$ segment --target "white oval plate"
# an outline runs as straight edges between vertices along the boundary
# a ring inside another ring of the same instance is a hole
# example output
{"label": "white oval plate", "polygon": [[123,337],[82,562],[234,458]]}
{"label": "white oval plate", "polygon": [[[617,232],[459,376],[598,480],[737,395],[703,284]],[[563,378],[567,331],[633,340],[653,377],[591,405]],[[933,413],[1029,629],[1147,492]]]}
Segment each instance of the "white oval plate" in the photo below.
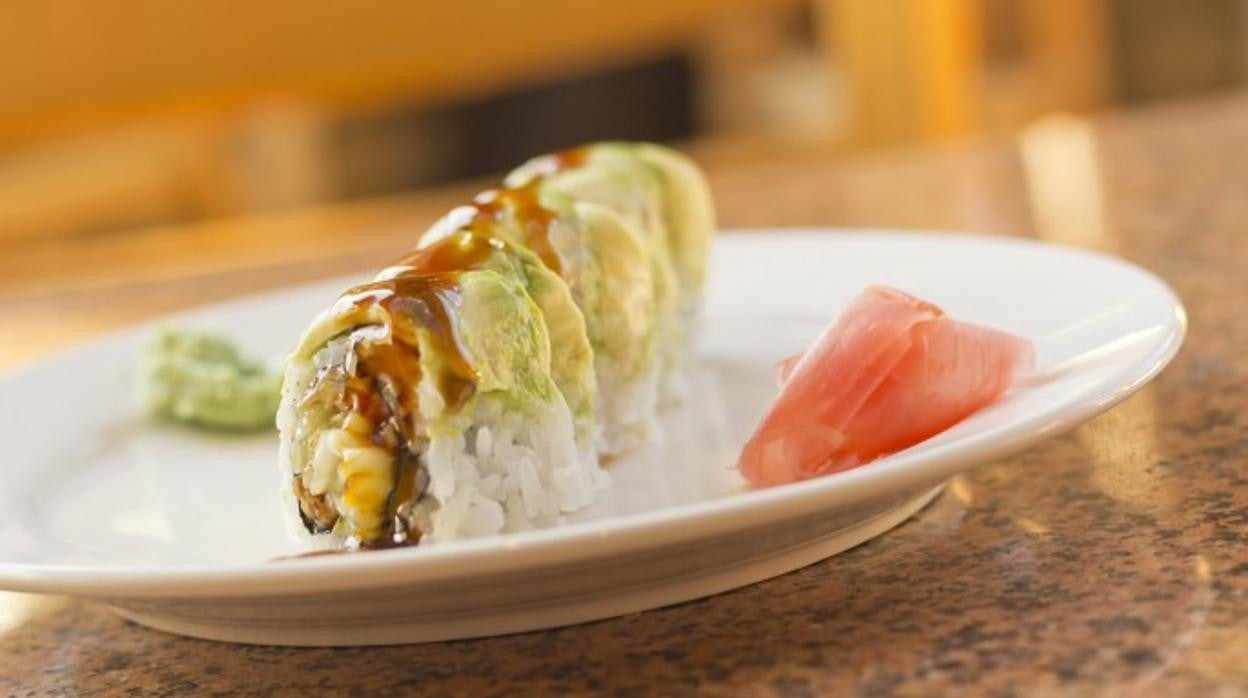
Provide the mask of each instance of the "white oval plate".
{"label": "white oval plate", "polygon": [[[0,588],[100,598],[141,623],[179,633],[230,641],[310,645],[344,645],[426,641],[514,632],[591,620],[666,605],[739,587],[810,564],[880,534],[922,508],[951,474],[1034,443],[1100,413],[1140,387],[1174,357],[1185,331],[1184,311],[1169,287],[1150,274],[1113,258],[1031,242],[972,236],[823,230],[739,232],[716,239],[692,400],[664,417],[665,439],[611,466],[615,484],[594,506],[558,528],[421,548],[274,561],[299,551],[286,535],[279,507],[275,436],[217,437],[147,422],[134,404],[132,362],[153,326],[131,329],[43,360],[0,378],[4,449],[0,495]],[[856,292],[869,283],[891,284],[941,305],[955,317],[1000,328],[1036,342],[1039,374],[1004,399],[928,442],[855,470],[764,491],[749,491],[732,467],[736,453],[775,392],[773,363],[803,348]],[[224,331],[255,352],[277,356],[290,347],[305,323],[352,280],[339,279],[214,306],[169,318],[168,322]]]}

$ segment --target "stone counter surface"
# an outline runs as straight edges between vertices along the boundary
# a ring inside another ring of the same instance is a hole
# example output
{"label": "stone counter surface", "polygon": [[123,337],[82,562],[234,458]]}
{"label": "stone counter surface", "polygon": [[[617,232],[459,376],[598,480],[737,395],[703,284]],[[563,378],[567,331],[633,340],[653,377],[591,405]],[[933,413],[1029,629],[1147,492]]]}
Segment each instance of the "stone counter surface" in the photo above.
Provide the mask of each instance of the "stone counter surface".
{"label": "stone counter surface", "polygon": [[[236,646],[174,637],[124,622],[103,607],[65,598],[0,595],[0,695],[195,694],[662,695],[1053,695],[1248,696],[1248,96],[1230,96],[1093,119],[1053,122],[1017,140],[954,144],[930,150],[835,158],[819,152],[712,170],[725,225],[861,225],[958,229],[1051,239],[1105,250],[1150,268],[1173,285],[1188,307],[1191,330],[1180,357],[1156,381],[1116,408],[1069,434],[957,478],[932,505],[892,532],[830,560],[754,586],[670,608],[581,626],[500,638],[427,645],[352,649],[304,649]],[[222,273],[210,289],[175,296],[191,303],[251,288],[253,277]],[[49,290],[45,302],[70,322],[90,306]],[[38,317],[39,296],[0,301],[19,305],[24,318]],[[93,290],[95,300],[134,289]]]}

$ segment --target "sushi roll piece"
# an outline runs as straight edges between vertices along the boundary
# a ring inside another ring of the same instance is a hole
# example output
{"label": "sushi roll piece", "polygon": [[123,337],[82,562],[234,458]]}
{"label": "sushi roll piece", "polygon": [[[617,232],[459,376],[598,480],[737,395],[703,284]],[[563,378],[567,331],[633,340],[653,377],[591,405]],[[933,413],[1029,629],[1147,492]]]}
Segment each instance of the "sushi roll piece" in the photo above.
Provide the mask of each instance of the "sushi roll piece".
{"label": "sushi roll piece", "polygon": [[712,194],[708,183],[700,168],[689,158],[678,151],[655,144],[641,143],[615,146],[633,151],[634,155],[656,172],[660,181],[663,198],[663,216],[672,257],[681,290],[681,309],[687,315],[696,311],[702,299],[711,240],[716,224]]}
{"label": "sushi roll piece", "polygon": [[423,236],[418,246],[422,250],[441,246],[444,240],[464,235],[466,231],[503,240],[514,246],[528,248],[563,279],[583,317],[586,335],[592,351],[595,379],[598,389],[597,409],[598,451],[609,458],[636,448],[655,433],[660,366],[657,356],[657,314],[646,242],[613,211],[599,204],[577,201],[555,193],[542,194],[532,182],[522,187],[490,190],[479,195],[472,204],[454,209]]}
{"label": "sushi roll piece", "polygon": [[562,194],[576,200],[601,204],[614,212],[645,241],[654,293],[660,358],[663,364],[660,396],[664,403],[679,403],[687,392],[684,370],[694,329],[694,318],[701,299],[711,234],[715,224],[709,187],[695,163],[673,150],[652,144],[600,143],[536,158],[509,174],[505,182],[510,186],[536,185],[543,192]]}
{"label": "sushi roll piece", "polygon": [[479,224],[429,241],[382,271],[376,278],[381,281],[407,276],[438,274],[477,269],[491,269],[519,281],[540,312],[551,344],[550,374],[568,406],[572,416],[579,450],[588,458],[594,458],[597,451],[596,413],[597,385],[594,370],[594,351],[591,347],[583,315],[573,300],[567,284],[524,245],[508,243],[505,238],[492,236],[490,232],[499,232],[497,225]]}
{"label": "sushi roll piece", "polygon": [[574,416],[552,375],[552,341],[545,318],[516,275],[489,268],[490,262],[480,268],[424,275],[391,268],[383,277],[348,291],[310,325],[288,365],[278,416],[285,484],[304,528],[313,533],[331,533],[326,543],[351,547],[383,547],[491,534],[553,524],[564,514],[587,505],[606,480],[595,459],[578,446]]}

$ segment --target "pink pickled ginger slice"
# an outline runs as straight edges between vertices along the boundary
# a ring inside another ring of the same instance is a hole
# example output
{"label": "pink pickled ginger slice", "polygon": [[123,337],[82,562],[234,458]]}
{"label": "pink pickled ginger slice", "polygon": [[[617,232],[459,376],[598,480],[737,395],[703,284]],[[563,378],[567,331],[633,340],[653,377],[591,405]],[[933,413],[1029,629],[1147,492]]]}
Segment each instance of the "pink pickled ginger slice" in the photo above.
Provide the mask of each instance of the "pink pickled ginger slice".
{"label": "pink pickled ginger slice", "polygon": [[874,285],[859,294],[805,354],[785,360],[776,367],[782,390],[742,451],[737,467],[752,484],[763,486],[787,483],[851,468],[928,439],[997,399],[1016,379],[1033,368],[1034,352],[1028,341],[1002,332],[952,320],[937,307],[894,289]]}

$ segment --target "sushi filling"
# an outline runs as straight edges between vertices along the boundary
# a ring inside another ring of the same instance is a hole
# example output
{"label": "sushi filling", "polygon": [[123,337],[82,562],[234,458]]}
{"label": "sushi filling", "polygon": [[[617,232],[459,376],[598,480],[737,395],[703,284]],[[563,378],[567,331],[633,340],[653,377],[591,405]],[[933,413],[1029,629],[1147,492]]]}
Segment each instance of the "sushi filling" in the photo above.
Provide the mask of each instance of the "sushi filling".
{"label": "sushi filling", "polygon": [[428,488],[429,476],[419,457],[428,443],[417,436],[425,431],[416,427],[420,419],[412,384],[375,369],[376,357],[395,352],[413,354],[402,358],[406,366],[420,365],[414,348],[389,340],[385,327],[367,326],[332,340],[313,357],[315,376],[300,403],[293,485],[305,527],[311,532],[335,531],[358,543],[405,545],[419,541],[420,526],[414,509]]}

